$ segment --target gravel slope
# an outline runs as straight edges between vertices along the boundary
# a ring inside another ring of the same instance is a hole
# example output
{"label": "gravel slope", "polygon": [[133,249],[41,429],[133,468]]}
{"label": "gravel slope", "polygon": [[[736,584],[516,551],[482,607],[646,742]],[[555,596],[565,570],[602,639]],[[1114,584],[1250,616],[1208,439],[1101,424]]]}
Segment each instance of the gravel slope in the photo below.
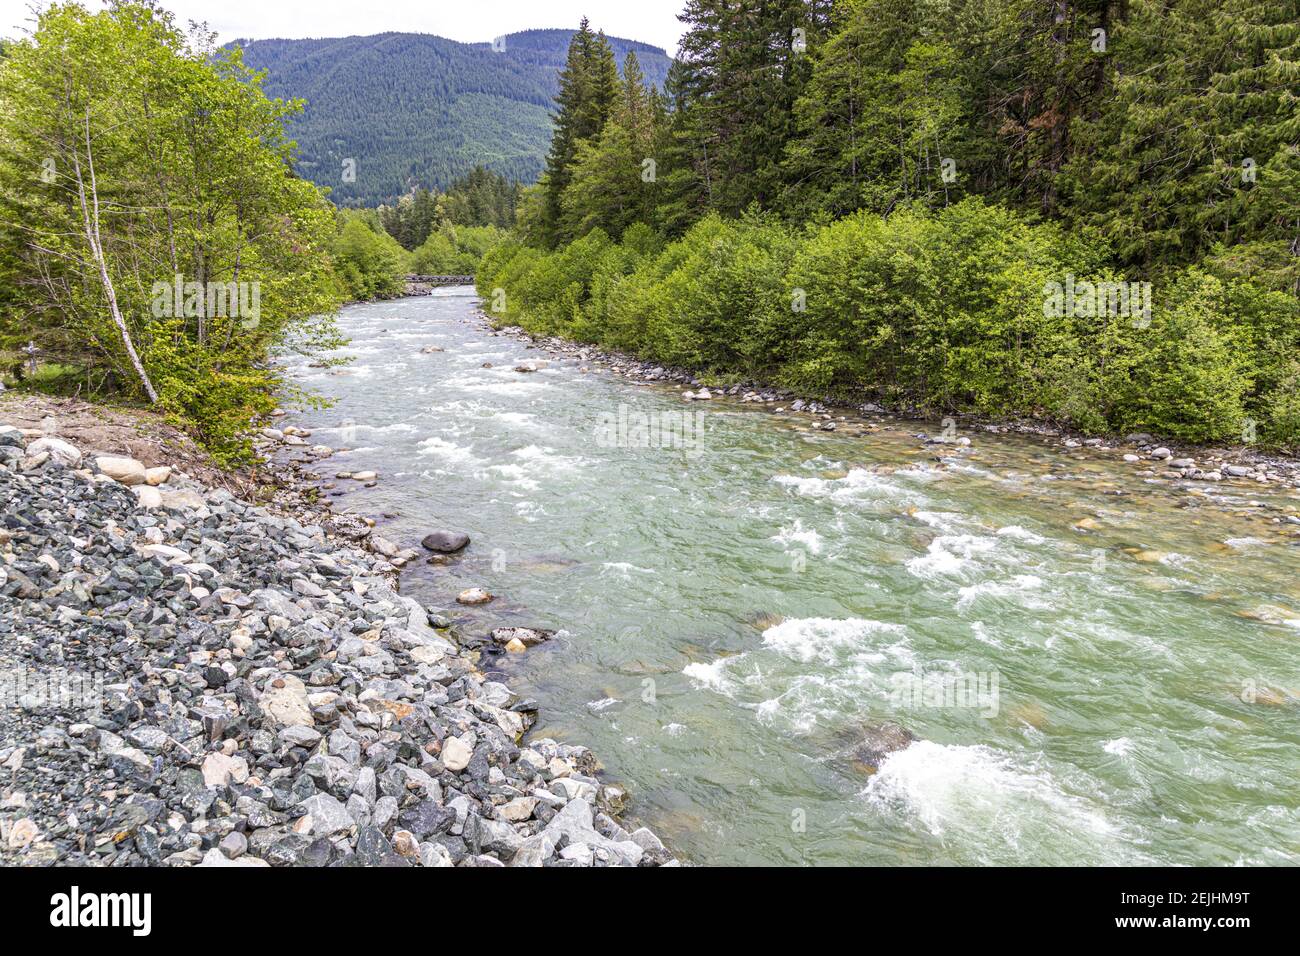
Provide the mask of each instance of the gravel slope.
{"label": "gravel slope", "polygon": [[0,424],[0,862],[8,864],[176,865],[675,866],[675,862],[649,829],[628,832],[617,819],[626,794],[598,780],[596,758],[585,748],[542,739],[521,743],[536,707],[478,673],[472,656],[431,625],[426,610],[392,590],[390,562],[327,536],[323,528],[276,515],[177,474],[147,473],[139,464],[86,456],[67,441]]}

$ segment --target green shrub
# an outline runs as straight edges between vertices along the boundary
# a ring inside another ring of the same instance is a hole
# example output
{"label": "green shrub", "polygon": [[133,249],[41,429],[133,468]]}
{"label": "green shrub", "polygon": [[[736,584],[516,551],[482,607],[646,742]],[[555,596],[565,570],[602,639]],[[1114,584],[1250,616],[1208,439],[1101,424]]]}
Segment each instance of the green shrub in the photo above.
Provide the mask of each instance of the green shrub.
{"label": "green shrub", "polygon": [[344,288],[345,297],[353,301],[363,301],[382,296],[398,295],[402,292],[408,268],[407,254],[395,240],[381,229],[376,229],[361,218],[344,213],[341,220],[341,227],[334,243],[333,251],[335,270]]}
{"label": "green shrub", "polygon": [[[1300,441],[1300,301],[1284,292],[1194,269],[1150,279],[1112,271],[1105,246],[973,197],[934,213],[920,206],[899,208],[886,218],[864,212],[798,232],[760,215],[731,220],[708,214],[670,244],[647,227],[632,226],[617,245],[599,230],[552,253],[507,240],[486,253],[479,267],[479,291],[505,290],[509,317],[536,333],[562,335],[705,371],[773,380],[811,396],[866,394],[931,411],[1048,418],[1088,431],[1146,429],[1193,441],[1231,440],[1256,420],[1261,440],[1276,445]],[[1114,296],[1149,281],[1150,298]]]}

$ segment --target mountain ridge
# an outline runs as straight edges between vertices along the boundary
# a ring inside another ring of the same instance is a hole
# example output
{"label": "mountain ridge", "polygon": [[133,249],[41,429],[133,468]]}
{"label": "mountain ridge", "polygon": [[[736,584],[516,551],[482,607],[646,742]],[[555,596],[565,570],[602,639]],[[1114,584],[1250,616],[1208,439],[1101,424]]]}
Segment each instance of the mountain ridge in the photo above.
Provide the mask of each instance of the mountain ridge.
{"label": "mountain ridge", "polygon": [[[305,112],[290,123],[290,132],[299,143],[298,173],[331,190],[331,198],[340,205],[373,205],[392,200],[417,186],[445,189],[478,164],[521,182],[533,182],[542,171],[551,136],[553,103],[572,30],[542,29],[506,34],[503,51],[494,50],[492,42],[464,43],[429,34],[392,32],[363,36],[287,39],[235,40],[250,67],[267,71],[265,86],[269,95],[307,100]],[[608,37],[621,66],[628,52],[635,51],[649,82],[662,87],[671,60],[661,48],[640,41]],[[347,180],[345,160],[353,160],[354,179]]]}

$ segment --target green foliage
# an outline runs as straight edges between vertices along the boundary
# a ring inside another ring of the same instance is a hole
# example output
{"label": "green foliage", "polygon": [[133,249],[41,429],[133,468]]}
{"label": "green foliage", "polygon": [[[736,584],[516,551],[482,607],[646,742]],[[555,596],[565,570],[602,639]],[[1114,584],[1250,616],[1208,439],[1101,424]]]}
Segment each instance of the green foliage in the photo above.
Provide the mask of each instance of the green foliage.
{"label": "green foliage", "polygon": [[[884,218],[864,211],[796,234],[769,216],[707,217],[667,245],[647,226],[632,227],[616,245],[600,229],[550,254],[514,241],[498,245],[482,259],[477,283],[485,299],[503,289],[508,319],[540,334],[558,334],[631,351],[658,362],[781,382],[808,395],[871,396],[924,411],[1048,417],[1087,430],[1152,430],[1194,441],[1238,440],[1251,420],[1259,422],[1260,438],[1276,445],[1299,440],[1300,302],[1286,293],[1188,268],[1152,284],[1149,313],[1136,286],[1131,301],[1086,298],[1084,288],[1136,281],[1109,268],[1109,250],[1049,224],[1035,223],[1005,207],[969,198],[936,212],[914,203]],[[1054,308],[1053,284],[1079,289],[1069,308]]]}
{"label": "green foliage", "polygon": [[680,18],[689,27],[681,42],[679,75],[674,78],[678,110],[684,114],[676,132],[683,147],[672,167],[674,188],[684,193],[706,198],[708,208],[732,216],[741,215],[753,202],[772,209],[784,190],[784,151],[796,132],[794,107],[812,72],[808,50],[816,50],[823,39],[833,5],[825,0],[778,0],[747,6],[741,15],[728,0],[689,0]]}
{"label": "green foliage", "polygon": [[430,234],[424,243],[411,254],[409,262],[411,272],[424,275],[470,275],[474,274],[484,253],[502,239],[505,231],[492,226],[475,227],[455,226],[445,221],[438,230]]}
{"label": "green foliage", "polygon": [[440,230],[456,226],[508,228],[514,225],[517,206],[523,191],[520,185],[495,174],[483,167],[476,167],[470,174],[455,183],[446,195],[421,187],[405,195],[394,205],[382,205],[377,209],[378,222],[404,249],[413,250],[422,245]]}
{"label": "green foliage", "polygon": [[444,198],[443,215],[454,224],[460,226],[510,228],[515,224],[517,208],[524,188],[518,183],[496,174],[482,166],[475,166],[466,176],[454,182]]}
{"label": "green foliage", "polygon": [[550,245],[575,238],[577,234],[571,215],[566,219],[564,199],[585,146],[598,140],[614,109],[618,96],[618,73],[612,49],[603,33],[593,33],[585,17],[570,42],[565,66],[559,76],[559,91],[556,97],[555,129],[543,179],[544,200],[537,228],[543,240]]}
{"label": "green foliage", "polygon": [[378,219],[384,230],[406,250],[413,250],[426,240],[442,219],[441,198],[434,192],[421,188],[405,195],[394,205],[381,205],[377,211]]}
{"label": "green foliage", "polygon": [[617,236],[634,223],[652,221],[657,198],[657,161],[666,128],[666,117],[660,97],[645,86],[635,54],[629,54],[625,64],[623,84],[600,133],[592,138],[580,141],[572,161],[571,182],[560,198],[562,236],[580,236],[597,228]]}
{"label": "green foliage", "polygon": [[1116,23],[1106,63],[1124,64],[1107,69],[1090,116],[1078,123],[1076,146],[1065,169],[1066,216],[1110,237],[1123,260],[1149,265],[1196,262],[1215,246],[1262,245],[1289,251],[1292,289],[1299,292],[1295,259],[1300,253],[1300,113],[1296,108],[1300,61],[1300,3],[1295,0],[1195,0],[1174,4],[1145,0],[1131,4],[1129,17]]}
{"label": "green foliage", "polygon": [[[30,338],[40,348],[42,361],[70,367],[93,393],[147,401],[190,425],[215,453],[231,459],[246,455],[250,416],[265,409],[284,382],[268,357],[289,338],[308,331],[306,345],[329,338],[329,328],[311,317],[331,314],[338,303],[328,261],[333,214],[317,188],[291,174],[292,143],[284,136],[284,122],[299,106],[268,98],[237,52],[216,52],[207,34],[182,35],[169,15],[146,3],[116,3],[94,16],[76,4],[55,5],[41,14],[32,38],[11,45],[0,66],[0,269],[8,287],[0,329],[0,347],[8,350]],[[199,289],[197,294],[172,295],[178,284]]]}
{"label": "green foliage", "polygon": [[333,245],[334,268],[346,298],[351,301],[363,301],[402,294],[410,263],[408,253],[379,225],[377,213],[371,212],[340,211],[338,215],[339,229]]}
{"label": "green foliage", "polygon": [[[722,0],[687,0],[680,56],[668,74],[664,98],[646,97],[629,60],[621,96],[608,111],[610,77],[587,27],[574,38],[559,100],[561,116],[542,188],[522,204],[517,238],[550,254],[514,242],[489,254],[479,272],[480,287],[505,291],[509,314],[529,327],[628,349],[658,361],[779,381],[806,393],[870,394],[919,409],[1051,417],[1090,430],[1145,428],[1196,441],[1255,436],[1276,445],[1295,441],[1300,343],[1300,0],[1105,0],[1052,5],[1033,0],[783,0],[739,8]],[[635,176],[638,156],[655,158],[657,178],[649,185]],[[1055,304],[1077,283],[1085,306]],[[1145,304],[1137,317],[1124,308],[1130,294]]]}

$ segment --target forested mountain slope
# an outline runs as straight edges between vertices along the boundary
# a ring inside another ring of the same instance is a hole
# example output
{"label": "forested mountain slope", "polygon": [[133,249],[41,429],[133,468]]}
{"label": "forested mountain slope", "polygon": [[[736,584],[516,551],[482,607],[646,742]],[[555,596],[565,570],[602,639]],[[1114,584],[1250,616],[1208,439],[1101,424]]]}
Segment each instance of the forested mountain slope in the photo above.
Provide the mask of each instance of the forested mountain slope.
{"label": "forested mountain slope", "polygon": [[[417,185],[444,189],[479,163],[509,177],[531,183],[541,171],[551,135],[551,111],[572,30],[555,29],[506,35],[503,50],[495,51],[491,43],[465,44],[425,34],[389,33],[372,36],[323,39],[238,41],[251,68],[267,70],[266,90],[273,96],[306,99],[306,112],[291,123],[291,132],[300,146],[299,172],[321,185],[330,187],[336,203],[373,205],[396,197]],[[633,41],[609,38],[620,63],[634,49],[649,82],[662,88],[671,59],[661,49]],[[346,159],[355,159],[355,181],[345,176]]]}

